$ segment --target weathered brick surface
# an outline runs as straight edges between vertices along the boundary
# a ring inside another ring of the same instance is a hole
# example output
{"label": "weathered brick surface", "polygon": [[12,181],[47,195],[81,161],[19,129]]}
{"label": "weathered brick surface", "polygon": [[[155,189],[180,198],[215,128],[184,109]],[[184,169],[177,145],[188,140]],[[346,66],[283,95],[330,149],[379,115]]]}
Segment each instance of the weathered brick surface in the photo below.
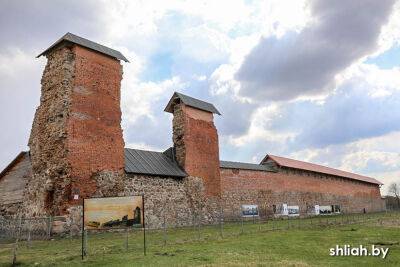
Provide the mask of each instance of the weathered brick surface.
{"label": "weathered brick surface", "polygon": [[[79,204],[82,197],[89,197],[96,192],[97,181],[95,178],[101,173],[109,173],[123,175],[124,161],[123,155],[124,143],[122,136],[120,102],[120,84],[122,77],[122,68],[119,61],[79,46],[73,45],[54,50],[47,54],[48,61],[42,77],[42,93],[40,105],[36,112],[29,143],[32,159],[33,176],[27,188],[26,201],[31,203],[26,211],[31,215],[48,214],[64,214],[71,205]],[[73,200],[73,194],[79,194],[80,200]]]}
{"label": "weathered brick surface", "polygon": [[369,184],[332,176],[291,169],[281,169],[277,173],[260,171],[227,169],[223,168],[221,171],[221,183],[225,205],[229,213],[238,215],[241,204],[258,204],[265,213],[272,213],[272,205],[280,206],[283,202],[292,205],[299,205],[303,214],[307,212],[311,206],[317,205],[335,205],[339,204],[344,212],[362,212],[364,207],[368,211],[378,211],[383,210],[384,206],[380,194],[379,187],[376,185]]}
{"label": "weathered brick surface", "polygon": [[203,178],[205,189],[205,193],[209,196],[220,196],[221,191],[219,165],[219,150],[217,130],[212,119],[212,113],[194,109],[183,104],[176,104],[174,107],[173,130],[173,140],[176,152],[177,161],[185,170],[189,175]]}
{"label": "weathered brick surface", "polygon": [[96,191],[96,179],[93,177],[102,172],[109,172],[123,174],[124,162],[124,143],[122,135],[121,122],[120,97],[120,85],[122,77],[122,67],[119,61],[111,58],[78,46],[74,46],[73,51],[75,58],[74,86],[71,96],[71,105],[70,116],[67,124],[68,138],[67,146],[68,148],[67,160],[71,167],[71,177],[72,181],[71,188],[72,193],[77,191],[81,197],[85,197],[92,196]]}

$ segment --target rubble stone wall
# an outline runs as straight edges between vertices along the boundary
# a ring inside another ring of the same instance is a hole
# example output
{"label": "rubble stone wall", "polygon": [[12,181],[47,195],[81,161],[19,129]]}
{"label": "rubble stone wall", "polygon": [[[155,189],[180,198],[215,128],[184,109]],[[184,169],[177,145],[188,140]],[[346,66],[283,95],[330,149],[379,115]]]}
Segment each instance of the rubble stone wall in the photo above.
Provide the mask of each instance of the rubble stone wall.
{"label": "rubble stone wall", "polygon": [[66,159],[68,151],[67,144],[67,122],[70,112],[75,63],[75,55],[69,48],[63,47],[47,55],[48,60],[41,81],[41,93],[40,104],[36,111],[29,141],[32,169],[33,174],[28,181],[28,185],[24,194],[24,202],[25,204],[23,214],[29,216],[37,216],[55,212],[62,208],[68,200],[68,196],[64,196],[70,184],[70,165]]}
{"label": "rubble stone wall", "polygon": [[[146,227],[151,228],[162,228],[164,223],[169,227],[187,226],[200,223],[205,224],[212,224],[219,221],[221,209],[219,198],[214,198],[206,196],[203,180],[197,177],[176,178],[139,175],[126,175],[118,177],[110,173],[103,173],[96,177],[98,187],[98,191],[92,197],[110,197],[121,196],[144,195],[145,205],[145,217]],[[69,208],[68,213],[63,220],[58,219],[55,223],[55,227],[54,232],[59,233],[71,232],[71,234],[76,234],[80,232],[82,221],[82,205],[77,205]]]}
{"label": "rubble stone wall", "polygon": [[146,224],[150,227],[162,227],[165,218],[165,223],[170,226],[184,226],[191,225],[197,221],[204,223],[210,223],[214,219],[212,211],[208,208],[213,205],[208,198],[205,198],[204,191],[204,187],[202,179],[196,177],[174,178],[134,175],[128,175],[125,181],[125,186],[124,195],[144,195],[145,199],[145,216]]}

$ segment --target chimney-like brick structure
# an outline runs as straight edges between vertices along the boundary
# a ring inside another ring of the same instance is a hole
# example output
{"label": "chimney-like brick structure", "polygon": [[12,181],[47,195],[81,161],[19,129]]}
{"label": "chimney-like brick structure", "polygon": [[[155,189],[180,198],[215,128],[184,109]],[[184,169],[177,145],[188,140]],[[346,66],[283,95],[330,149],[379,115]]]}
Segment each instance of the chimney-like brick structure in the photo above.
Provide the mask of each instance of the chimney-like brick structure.
{"label": "chimney-like brick structure", "polygon": [[95,176],[104,173],[115,175],[122,175],[124,168],[124,144],[121,125],[120,92],[120,87],[122,76],[122,66],[119,59],[126,60],[119,52],[68,33],[55,44],[43,53],[48,59],[41,81],[41,95],[40,104],[36,111],[29,142],[33,173],[28,192],[33,201],[38,202],[38,210],[33,211],[33,215],[40,214],[52,214],[56,215],[65,214],[71,205],[81,204],[82,198],[92,196],[97,190]]}
{"label": "chimney-like brick structure", "polygon": [[177,93],[175,93],[165,111],[173,113],[173,140],[175,153],[175,157],[178,163],[189,175],[202,178],[205,186],[205,192],[207,196],[221,196],[221,190],[220,167],[218,134],[214,122],[213,113],[219,114],[215,107],[208,103]]}

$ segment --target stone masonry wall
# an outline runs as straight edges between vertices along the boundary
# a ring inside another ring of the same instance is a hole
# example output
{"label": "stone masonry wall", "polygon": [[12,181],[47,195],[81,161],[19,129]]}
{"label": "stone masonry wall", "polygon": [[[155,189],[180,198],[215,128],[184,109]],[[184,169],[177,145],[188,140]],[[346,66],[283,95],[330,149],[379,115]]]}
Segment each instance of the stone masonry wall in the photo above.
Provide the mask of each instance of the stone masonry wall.
{"label": "stone masonry wall", "polygon": [[[145,199],[145,217],[146,227],[153,228],[161,228],[165,222],[168,227],[187,226],[200,223],[205,224],[209,224],[216,223],[219,218],[220,207],[219,198],[206,197],[204,185],[202,179],[197,177],[176,178],[139,175],[130,174],[121,176],[116,176],[116,174],[104,173],[95,177],[98,189],[93,195],[93,197],[110,197],[121,196],[144,195]],[[69,208],[69,213],[62,222],[58,221],[57,230],[59,233],[72,231],[74,234],[78,233],[81,227],[82,217],[82,205],[77,205]]]}
{"label": "stone masonry wall", "polygon": [[[191,114],[206,112],[188,107],[183,104],[176,104],[174,107],[173,130],[173,140],[176,153],[177,162],[189,175],[203,178],[205,189],[206,196],[216,197],[220,196],[221,192],[220,182],[219,159],[219,150],[217,130],[212,120],[198,119],[208,116],[191,116]],[[187,112],[187,109],[191,109],[191,112]]]}
{"label": "stone masonry wall", "polygon": [[157,228],[162,227],[165,218],[166,225],[175,226],[182,226],[191,225],[196,220],[206,223],[211,223],[215,218],[218,211],[217,199],[209,198],[205,196],[205,188],[202,179],[197,177],[176,178],[128,174],[117,180],[113,176],[104,177],[98,181],[98,186],[99,190],[95,195],[96,197],[115,196],[144,195],[145,199],[145,219],[148,226]]}
{"label": "stone masonry wall", "polygon": [[261,215],[271,215],[273,212],[273,205],[278,207],[285,203],[289,205],[299,205],[303,215],[310,211],[316,204],[321,205],[340,205],[343,212],[362,212],[365,207],[367,212],[376,211],[382,211],[384,208],[384,204],[381,198],[378,185],[373,185],[327,175],[315,174],[304,171],[285,169],[276,173],[260,171],[227,169],[223,168],[221,172],[224,205],[226,209],[226,214],[230,214],[230,216],[238,216],[240,212],[240,208],[242,204],[259,204]]}
{"label": "stone masonry wall", "polygon": [[[64,47],[48,55],[48,60],[41,81],[41,93],[40,104],[36,111],[29,141],[32,169],[33,174],[28,181],[28,185],[24,194],[25,209],[22,213],[28,216],[33,216],[44,215],[54,211],[59,204],[62,208],[63,204],[68,201],[68,197],[65,193],[70,184],[70,178],[68,174],[70,170],[70,165],[66,159],[68,151],[67,146],[67,122],[70,111],[71,101],[71,97],[73,86],[75,56],[69,48]],[[57,202],[57,206],[52,204]]]}

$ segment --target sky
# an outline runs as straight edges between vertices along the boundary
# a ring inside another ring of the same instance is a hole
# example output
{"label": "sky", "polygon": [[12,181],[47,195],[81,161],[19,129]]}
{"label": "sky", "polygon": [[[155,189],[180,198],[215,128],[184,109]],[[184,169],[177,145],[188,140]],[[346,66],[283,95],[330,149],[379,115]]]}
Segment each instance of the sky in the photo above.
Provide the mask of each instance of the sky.
{"label": "sky", "polygon": [[0,0],[0,148],[0,169],[4,168],[20,151],[26,150],[34,113],[40,99],[40,79],[47,59],[35,57],[68,31],[120,51],[131,61],[123,64],[124,71],[121,91],[122,125],[126,147],[161,151],[172,145],[172,115],[163,111],[170,97],[176,91],[211,102],[221,111],[222,115],[215,118],[219,136],[221,160],[227,160],[259,163],[266,154],[278,155],[315,163],[374,177],[383,182],[382,194],[386,192],[389,183],[400,181],[400,1],[390,0],[317,1],[311,0],[281,0],[259,1],[254,0],[184,1],[106,1],[50,0],[16,1]]}

